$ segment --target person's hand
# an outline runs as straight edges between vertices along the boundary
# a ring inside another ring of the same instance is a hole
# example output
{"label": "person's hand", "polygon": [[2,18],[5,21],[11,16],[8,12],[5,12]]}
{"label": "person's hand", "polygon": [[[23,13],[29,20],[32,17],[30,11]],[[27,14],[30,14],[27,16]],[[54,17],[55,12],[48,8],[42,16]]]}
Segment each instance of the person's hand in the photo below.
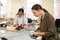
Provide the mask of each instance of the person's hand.
{"label": "person's hand", "polygon": [[39,35],[44,36],[45,36],[45,32],[40,32]]}
{"label": "person's hand", "polygon": [[19,25],[14,25],[14,27],[17,27]]}
{"label": "person's hand", "polygon": [[21,24],[22,26],[26,26],[26,24]]}
{"label": "person's hand", "polygon": [[37,36],[44,36],[45,34],[45,32],[34,32],[34,35]]}
{"label": "person's hand", "polygon": [[19,26],[18,25],[14,25],[14,27],[18,28]]}
{"label": "person's hand", "polygon": [[34,36],[38,36],[39,34],[39,32],[34,32]]}

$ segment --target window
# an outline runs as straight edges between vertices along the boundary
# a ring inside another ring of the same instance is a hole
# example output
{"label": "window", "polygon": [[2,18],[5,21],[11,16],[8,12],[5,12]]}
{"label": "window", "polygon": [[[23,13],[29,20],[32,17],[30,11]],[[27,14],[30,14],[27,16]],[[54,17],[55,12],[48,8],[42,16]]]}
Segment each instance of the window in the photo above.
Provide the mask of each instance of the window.
{"label": "window", "polygon": [[26,13],[29,18],[35,17],[34,18],[36,19],[35,15],[34,17],[32,11],[31,12],[31,7],[35,4],[40,4],[40,0],[27,0],[27,2],[25,6],[26,6],[26,10],[28,10],[26,12],[28,13]]}
{"label": "window", "polygon": [[54,0],[54,15],[55,19],[60,19],[60,0]]}

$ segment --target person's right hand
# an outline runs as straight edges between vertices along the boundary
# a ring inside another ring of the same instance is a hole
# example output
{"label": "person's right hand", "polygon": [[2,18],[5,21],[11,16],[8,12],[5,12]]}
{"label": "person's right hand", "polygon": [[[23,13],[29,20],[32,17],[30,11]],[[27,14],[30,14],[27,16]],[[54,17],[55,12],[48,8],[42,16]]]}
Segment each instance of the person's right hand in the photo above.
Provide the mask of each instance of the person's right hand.
{"label": "person's right hand", "polygon": [[39,34],[39,32],[34,32],[34,36],[38,36]]}
{"label": "person's right hand", "polygon": [[22,26],[26,26],[26,24],[22,24]]}
{"label": "person's right hand", "polygon": [[18,28],[18,25],[14,25],[14,27]]}

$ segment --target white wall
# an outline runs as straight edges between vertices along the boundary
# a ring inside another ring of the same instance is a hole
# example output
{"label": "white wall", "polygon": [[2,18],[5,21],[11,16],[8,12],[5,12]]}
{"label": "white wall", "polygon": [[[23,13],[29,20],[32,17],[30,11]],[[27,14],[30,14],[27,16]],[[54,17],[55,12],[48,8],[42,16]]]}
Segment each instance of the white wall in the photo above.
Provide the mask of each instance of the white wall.
{"label": "white wall", "polygon": [[60,0],[54,0],[54,15],[55,19],[60,19]]}
{"label": "white wall", "polygon": [[14,18],[19,8],[21,8],[23,4],[22,5],[23,1],[24,0],[7,0],[7,17],[10,18]]}
{"label": "white wall", "polygon": [[42,6],[42,7],[49,11],[50,14],[54,16],[54,0],[41,0],[40,6],[41,4]]}
{"label": "white wall", "polygon": [[[23,6],[26,8],[27,6],[27,5],[26,1],[28,0],[7,0],[7,17],[10,18],[14,18],[19,8],[21,8]],[[40,5],[42,5],[42,7],[48,10],[51,14],[52,15],[54,15],[54,0],[40,0]],[[25,10],[25,14],[27,11],[26,12],[27,9],[25,9]]]}
{"label": "white wall", "polygon": [[1,12],[1,0],[0,1],[0,14]]}

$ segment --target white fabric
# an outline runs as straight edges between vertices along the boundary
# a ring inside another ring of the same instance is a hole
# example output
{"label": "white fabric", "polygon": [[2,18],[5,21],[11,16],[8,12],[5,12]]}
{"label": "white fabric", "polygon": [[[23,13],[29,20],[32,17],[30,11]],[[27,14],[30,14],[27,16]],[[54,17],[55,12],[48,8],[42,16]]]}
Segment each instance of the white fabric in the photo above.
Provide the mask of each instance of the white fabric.
{"label": "white fabric", "polygon": [[20,17],[17,15],[16,16],[14,22],[14,24],[16,24],[20,25],[24,23],[27,24],[27,19],[25,15],[24,17],[24,15]]}
{"label": "white fabric", "polygon": [[24,30],[21,30],[17,32],[8,32],[2,35],[0,35],[8,39],[9,40],[37,40],[32,38],[31,39],[30,32],[28,30],[22,29]]}

